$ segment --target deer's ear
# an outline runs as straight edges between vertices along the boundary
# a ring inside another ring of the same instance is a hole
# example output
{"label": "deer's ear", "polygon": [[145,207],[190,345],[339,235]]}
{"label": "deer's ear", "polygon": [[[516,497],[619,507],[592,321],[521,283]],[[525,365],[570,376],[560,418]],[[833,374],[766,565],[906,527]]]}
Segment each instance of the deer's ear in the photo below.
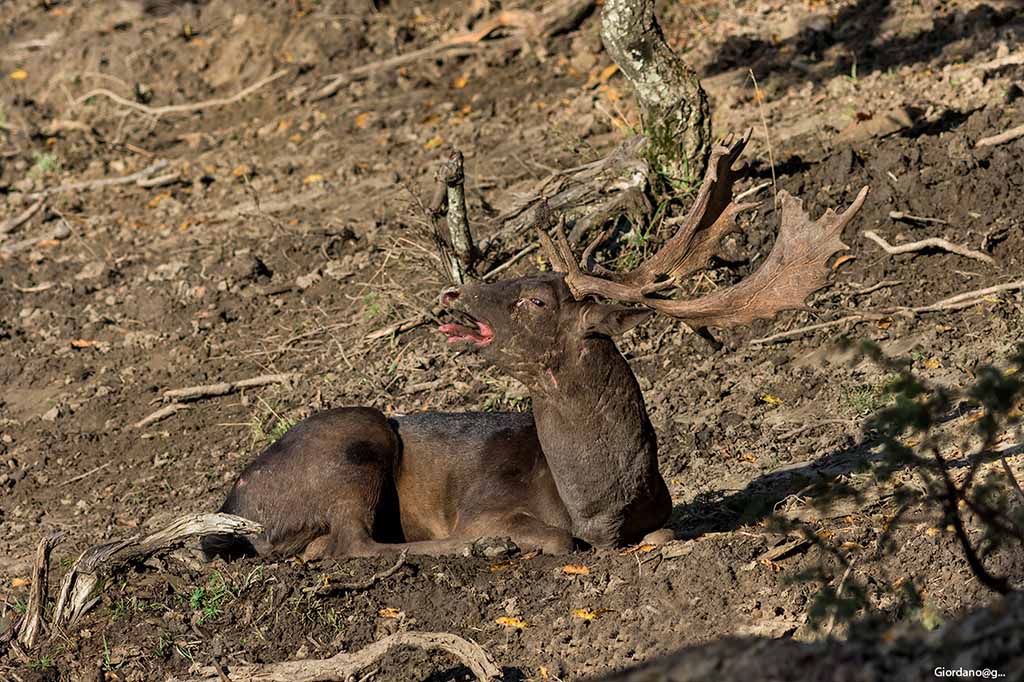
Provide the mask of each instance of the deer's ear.
{"label": "deer's ear", "polygon": [[579,327],[581,334],[585,336],[597,334],[611,336],[618,336],[628,331],[647,319],[654,313],[649,309],[587,302],[582,308],[579,320]]}

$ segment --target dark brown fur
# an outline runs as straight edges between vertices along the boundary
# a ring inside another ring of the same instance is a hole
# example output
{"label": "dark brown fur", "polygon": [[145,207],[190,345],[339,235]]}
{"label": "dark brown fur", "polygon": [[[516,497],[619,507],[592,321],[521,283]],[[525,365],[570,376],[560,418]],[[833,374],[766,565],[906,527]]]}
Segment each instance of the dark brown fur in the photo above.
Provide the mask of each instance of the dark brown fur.
{"label": "dark brown fur", "polygon": [[262,522],[266,533],[251,544],[212,535],[203,541],[208,555],[301,554],[305,557],[371,555],[408,549],[415,553],[440,554],[461,551],[479,537],[510,537],[522,548],[558,553],[571,551],[575,537],[597,546],[617,546],[637,541],[666,523],[671,507],[670,495],[658,470],[656,438],[636,379],[610,337],[630,328],[649,314],[638,310],[575,300],[559,275],[542,275],[491,284],[477,284],[446,292],[442,299],[494,331],[490,343],[465,341],[530,388],[534,413],[428,413],[390,418],[371,408],[341,408],[318,414],[297,425],[263,453],[243,472],[220,510]]}

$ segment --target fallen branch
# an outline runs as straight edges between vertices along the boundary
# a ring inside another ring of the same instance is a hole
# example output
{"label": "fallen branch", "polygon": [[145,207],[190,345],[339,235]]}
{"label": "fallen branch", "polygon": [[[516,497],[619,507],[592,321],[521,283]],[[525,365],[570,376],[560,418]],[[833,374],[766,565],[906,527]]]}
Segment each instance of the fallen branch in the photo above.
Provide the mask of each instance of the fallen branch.
{"label": "fallen branch", "polygon": [[164,400],[189,401],[226,395],[242,389],[289,382],[298,378],[302,375],[298,373],[285,373],[281,374],[270,374],[237,381],[195,386],[165,391],[162,396]]}
{"label": "fallen branch", "polygon": [[48,595],[49,556],[52,549],[64,536],[63,531],[49,535],[38,543],[33,571],[30,595],[18,633],[18,643],[27,650],[31,649],[43,628],[43,621]]}
{"label": "fallen branch", "polygon": [[76,107],[92,97],[103,96],[121,105],[151,116],[158,118],[165,115],[177,113],[190,113],[206,109],[224,106],[235,103],[288,74],[289,70],[283,69],[247,87],[230,97],[212,99],[190,104],[169,105],[158,107],[151,107],[132,100],[127,99],[105,88],[100,88],[89,91],[74,101]]}
{"label": "fallen branch", "polygon": [[8,234],[32,218],[42,207],[44,203],[44,198],[39,198],[35,203],[30,206],[22,213],[16,216],[0,222],[0,235]]}
{"label": "fallen branch", "polygon": [[1024,136],[1024,124],[1010,129],[1002,133],[980,139],[975,146],[980,147],[1000,145]]}
{"label": "fallen branch", "polygon": [[[352,653],[339,653],[328,659],[312,659],[265,664],[239,665],[228,672],[231,682],[309,682],[332,681],[341,682],[356,678],[359,672],[367,668],[387,654],[392,649],[398,647],[413,647],[429,650],[442,650],[459,659],[480,682],[500,679],[501,671],[488,654],[476,643],[448,633],[414,632],[398,632]],[[178,678],[175,682],[187,680],[222,680],[221,676],[214,666],[205,666],[194,677]]]}
{"label": "fallen branch", "polygon": [[406,563],[408,551],[403,549],[394,565],[384,571],[374,574],[369,578],[363,581],[345,583],[336,581],[336,577],[329,574],[324,576],[322,584],[310,590],[316,595],[321,596],[343,592],[364,591],[370,588],[378,582],[387,578],[398,572]]}
{"label": "fallen branch", "polygon": [[964,257],[982,261],[994,265],[995,261],[988,255],[948,241],[941,238],[930,238],[896,246],[891,245],[883,238],[873,231],[865,231],[864,236],[878,244],[887,254],[896,255],[920,251],[931,248],[941,249]]}
{"label": "fallen branch", "polygon": [[63,627],[71,625],[101,598],[97,591],[101,583],[101,577],[121,565],[147,558],[157,552],[177,545],[192,538],[212,534],[223,534],[236,536],[255,535],[263,531],[261,524],[236,516],[218,513],[214,514],[190,514],[178,518],[159,531],[144,536],[138,535],[93,546],[82,553],[64,576],[52,621],[56,625]]}
{"label": "fallen branch", "polygon": [[33,200],[59,193],[86,190],[125,184],[135,183],[149,177],[168,166],[170,162],[163,160],[158,160],[140,171],[125,176],[114,178],[106,178],[97,180],[68,183],[55,187],[42,190],[29,195]]}
{"label": "fallen branch", "polygon": [[750,341],[751,344],[769,344],[798,337],[807,333],[848,323],[858,324],[862,322],[890,315],[901,315],[912,316],[939,311],[964,309],[991,300],[986,297],[996,293],[1015,290],[1024,290],[1024,280],[1018,281],[967,292],[923,306],[913,307],[895,307],[853,314],[831,321],[809,325]]}
{"label": "fallen branch", "polygon": [[133,428],[140,429],[148,426],[189,408],[183,403],[208,398],[226,395],[244,389],[289,382],[300,377],[300,373],[286,373],[280,374],[263,375],[238,381],[188,387],[166,391],[162,396],[162,400],[172,400],[175,401],[155,411],[133,424]]}

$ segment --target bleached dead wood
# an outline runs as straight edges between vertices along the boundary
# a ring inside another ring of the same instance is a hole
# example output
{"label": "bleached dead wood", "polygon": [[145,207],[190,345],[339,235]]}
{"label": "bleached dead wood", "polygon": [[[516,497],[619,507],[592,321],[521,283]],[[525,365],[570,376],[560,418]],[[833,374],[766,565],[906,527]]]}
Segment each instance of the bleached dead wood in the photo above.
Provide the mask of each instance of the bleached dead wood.
{"label": "bleached dead wood", "polygon": [[[331,658],[280,662],[276,663],[238,666],[230,669],[226,674],[232,682],[341,682],[357,679],[357,675],[396,647],[413,647],[428,650],[440,650],[451,654],[467,667],[480,682],[500,679],[501,671],[488,654],[476,643],[448,633],[426,632],[398,632],[353,653],[339,653]],[[188,680],[222,681],[224,673],[211,666],[203,667],[196,675],[185,678],[176,678],[169,682],[184,682]]]}
{"label": "bleached dead wood", "polygon": [[119,566],[129,562],[142,560],[160,551],[176,546],[189,539],[211,534],[240,535],[254,535],[262,532],[262,525],[234,515],[216,513],[212,514],[190,514],[177,518],[161,530],[145,535],[138,534],[133,536],[96,545],[84,551],[70,568],[63,578],[52,621],[56,626],[65,627],[73,624],[101,598],[98,590],[103,576]]}
{"label": "bleached dead wood", "polygon": [[29,599],[26,608],[18,633],[18,643],[27,650],[33,647],[38,636],[43,631],[43,622],[48,596],[49,555],[52,549],[63,537],[64,533],[60,532],[49,535],[39,542],[34,565]]}

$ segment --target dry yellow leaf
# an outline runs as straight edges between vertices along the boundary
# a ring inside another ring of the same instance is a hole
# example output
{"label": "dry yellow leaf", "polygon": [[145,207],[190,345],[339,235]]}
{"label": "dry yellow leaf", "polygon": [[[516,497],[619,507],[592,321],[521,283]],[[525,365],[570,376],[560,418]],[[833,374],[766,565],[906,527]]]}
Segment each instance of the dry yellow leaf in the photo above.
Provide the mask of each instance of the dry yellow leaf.
{"label": "dry yellow leaf", "polygon": [[236,177],[240,177],[252,174],[252,168],[247,164],[241,164],[232,169],[232,175]]}
{"label": "dry yellow leaf", "polygon": [[659,546],[652,544],[641,544],[624,549],[620,554],[624,555],[628,555],[640,553],[648,553],[656,549]]}
{"label": "dry yellow leaf", "polygon": [[281,120],[278,124],[277,128],[278,132],[283,132],[289,129],[292,125],[292,121],[289,117]]}
{"label": "dry yellow leaf", "polygon": [[296,144],[300,143],[303,139],[302,135],[297,133],[289,137],[289,141]]}
{"label": "dry yellow leaf", "polygon": [[423,146],[424,150],[432,150],[437,148],[441,146],[444,142],[443,138],[439,135],[438,135],[425,142]]}
{"label": "dry yellow leaf", "polygon": [[528,625],[527,621],[514,617],[500,617],[495,620],[495,622],[506,627],[517,629],[525,629]]}
{"label": "dry yellow leaf", "polygon": [[9,77],[13,80],[21,81],[26,80],[28,76],[27,72],[21,69],[17,69],[9,73]]}
{"label": "dry yellow leaf", "polygon": [[923,362],[923,366],[928,369],[936,369],[941,367],[941,361],[934,357],[928,359]]}
{"label": "dry yellow leaf", "polygon": [[578,608],[580,609],[574,609],[571,613],[572,617],[587,621],[593,621],[600,617],[605,613],[609,612],[611,610],[602,608],[596,609]]}
{"label": "dry yellow leaf", "polygon": [[97,342],[93,340],[81,339],[75,339],[70,341],[70,345],[74,348],[88,348],[96,345]]}
{"label": "dry yellow leaf", "polygon": [[470,78],[468,73],[464,73],[455,79],[452,84],[453,88],[457,89],[461,89],[465,88],[468,83]]}
{"label": "dry yellow leaf", "polygon": [[166,192],[157,195],[152,198],[147,204],[149,208],[156,208],[165,200],[171,198],[171,194]]}
{"label": "dry yellow leaf", "polygon": [[387,608],[382,608],[378,611],[378,615],[384,618],[395,619],[403,617],[404,613],[399,609],[392,607],[385,607]]}
{"label": "dry yellow leaf", "polygon": [[354,125],[359,129],[365,129],[369,122],[370,116],[369,112],[364,112],[357,115],[354,120]]}
{"label": "dry yellow leaf", "polygon": [[856,550],[863,549],[863,545],[859,543],[852,541],[848,541],[840,544],[840,549],[844,551],[851,551]]}
{"label": "dry yellow leaf", "polygon": [[892,322],[887,320],[883,320],[885,321],[879,321],[877,324],[878,328],[884,330],[888,329],[892,326]]}
{"label": "dry yellow leaf", "polygon": [[932,527],[926,529],[925,534],[930,537],[935,537],[941,534],[941,529]]}
{"label": "dry yellow leaf", "polygon": [[30,585],[31,584],[31,580],[27,578],[15,578],[11,580],[11,588],[18,588]]}
{"label": "dry yellow leaf", "polygon": [[750,453],[742,453],[739,457],[743,460],[752,463],[757,463],[758,461],[757,457]]}
{"label": "dry yellow leaf", "polygon": [[312,184],[322,182],[324,179],[323,175],[318,173],[314,173],[306,176],[303,180],[303,184]]}
{"label": "dry yellow leaf", "polygon": [[832,271],[835,271],[845,263],[852,260],[856,260],[856,256],[851,255],[847,254],[837,258],[831,267]]}
{"label": "dry yellow leaf", "polygon": [[562,567],[562,573],[569,575],[589,575],[590,572],[588,567],[584,565],[576,565],[570,564]]}
{"label": "dry yellow leaf", "polygon": [[538,672],[543,680],[549,680],[549,674],[547,668],[544,666],[539,666]]}
{"label": "dry yellow leaf", "polygon": [[500,572],[509,568],[514,564],[511,562],[501,562],[499,563],[495,563],[490,566],[490,572]]}
{"label": "dry yellow leaf", "polygon": [[597,78],[597,82],[603,84],[607,82],[613,75],[619,71],[619,68],[617,64],[613,64],[604,68],[600,73]]}
{"label": "dry yellow leaf", "polygon": [[769,393],[764,393],[759,399],[764,403],[774,406],[783,404],[784,401],[780,398],[774,395]]}

